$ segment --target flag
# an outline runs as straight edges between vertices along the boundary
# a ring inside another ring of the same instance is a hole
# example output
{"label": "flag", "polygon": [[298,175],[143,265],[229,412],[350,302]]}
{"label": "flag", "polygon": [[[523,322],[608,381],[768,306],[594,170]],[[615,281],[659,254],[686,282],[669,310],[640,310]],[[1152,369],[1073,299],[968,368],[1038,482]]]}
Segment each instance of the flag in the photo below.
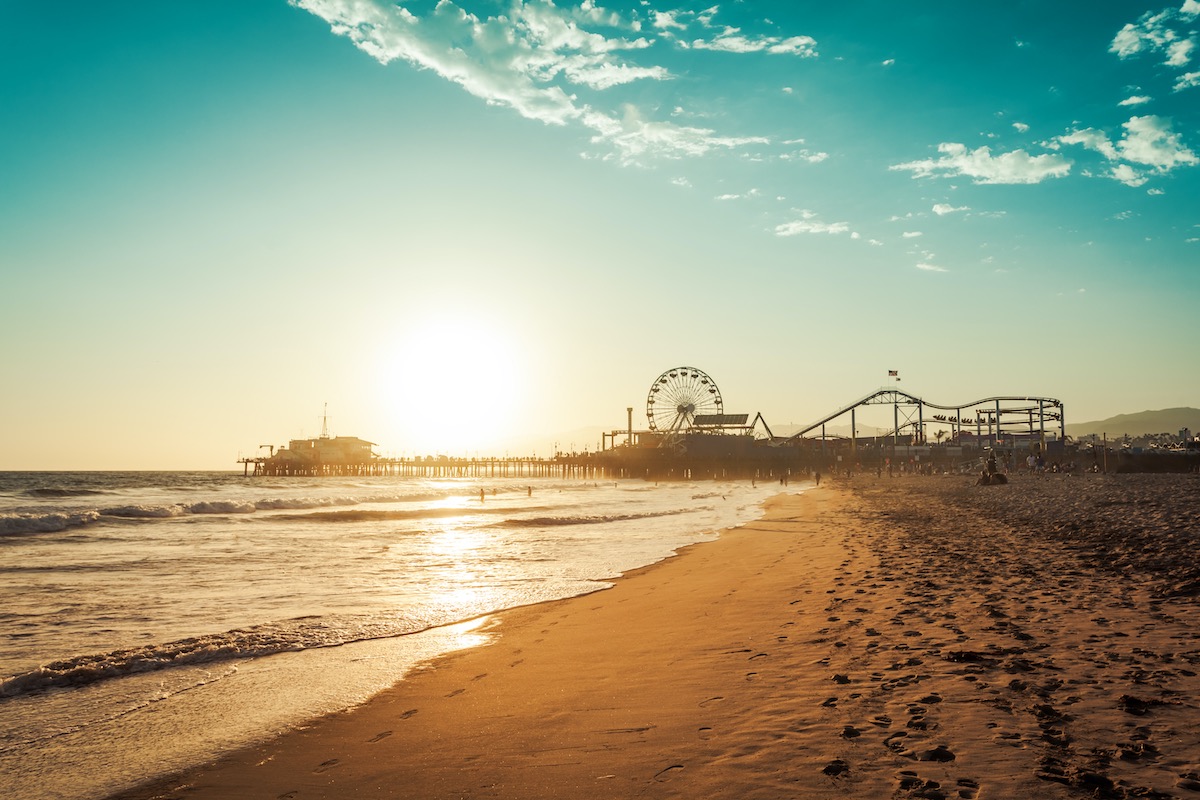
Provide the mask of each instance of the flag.
{"label": "flag", "polygon": [[889,370],[888,372],[888,376],[891,377],[898,377],[898,371],[896,370]]}

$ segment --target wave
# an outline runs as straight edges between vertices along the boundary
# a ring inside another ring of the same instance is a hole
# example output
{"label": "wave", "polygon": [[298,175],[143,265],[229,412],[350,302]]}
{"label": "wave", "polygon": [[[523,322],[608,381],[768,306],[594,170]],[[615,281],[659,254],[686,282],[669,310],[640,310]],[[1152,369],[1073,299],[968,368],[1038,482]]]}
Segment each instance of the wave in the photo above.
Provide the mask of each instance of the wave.
{"label": "wave", "polygon": [[39,497],[67,497],[97,495],[108,494],[105,491],[79,488],[58,488],[43,487],[39,488],[30,488],[23,493],[28,496]]}
{"label": "wave", "polygon": [[53,689],[76,688],[115,678],[182,666],[196,666],[319,648],[335,647],[359,641],[387,638],[419,632],[441,623],[429,620],[395,620],[305,617],[287,621],[136,648],[75,657],[43,665],[0,681],[0,698],[23,696]]}
{"label": "wave", "polygon": [[599,515],[554,517],[515,518],[507,520],[498,524],[508,527],[544,527],[574,525],[599,524],[665,517],[691,513],[698,510],[706,510],[698,508],[685,508],[633,514]]}
{"label": "wave", "polygon": [[452,507],[384,510],[359,508],[333,511],[320,511],[304,514],[283,514],[270,518],[277,521],[342,522],[377,521],[454,517],[508,513],[511,509],[484,506],[482,507]]}
{"label": "wave", "polygon": [[92,510],[80,512],[17,513],[9,514],[0,514],[0,537],[24,535],[28,534],[60,532],[72,528],[85,526],[96,522],[100,516],[99,512]]}
{"label": "wave", "polygon": [[183,512],[183,508],[177,505],[167,506],[155,506],[129,505],[102,509],[99,513],[104,516],[124,518],[168,518],[180,516]]}

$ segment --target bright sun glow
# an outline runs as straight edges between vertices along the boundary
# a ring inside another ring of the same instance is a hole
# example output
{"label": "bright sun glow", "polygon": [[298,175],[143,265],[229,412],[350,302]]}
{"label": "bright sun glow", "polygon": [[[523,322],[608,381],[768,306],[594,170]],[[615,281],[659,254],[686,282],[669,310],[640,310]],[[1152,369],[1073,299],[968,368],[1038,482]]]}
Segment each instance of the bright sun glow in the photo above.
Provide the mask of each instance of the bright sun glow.
{"label": "bright sun glow", "polygon": [[381,356],[380,401],[392,429],[401,440],[387,443],[395,452],[494,455],[494,449],[510,436],[523,400],[526,368],[517,346],[502,327],[484,320],[467,317],[440,317],[420,320],[399,329],[392,347]]}

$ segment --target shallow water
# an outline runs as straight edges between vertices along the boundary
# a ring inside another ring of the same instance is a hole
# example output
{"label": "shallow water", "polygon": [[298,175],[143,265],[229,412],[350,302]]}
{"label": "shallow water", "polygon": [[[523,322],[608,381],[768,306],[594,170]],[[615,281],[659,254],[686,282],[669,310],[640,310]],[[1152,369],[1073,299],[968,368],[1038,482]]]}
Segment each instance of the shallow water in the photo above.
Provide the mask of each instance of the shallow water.
{"label": "shallow water", "polygon": [[462,623],[501,609],[595,591],[622,572],[660,560],[678,548],[759,516],[762,500],[780,490],[775,484],[725,483],[665,484],[498,479],[474,480],[251,478],[225,473],[2,473],[0,479],[0,792],[7,798],[91,798],[179,768],[362,701],[435,654],[478,643],[487,634]]}

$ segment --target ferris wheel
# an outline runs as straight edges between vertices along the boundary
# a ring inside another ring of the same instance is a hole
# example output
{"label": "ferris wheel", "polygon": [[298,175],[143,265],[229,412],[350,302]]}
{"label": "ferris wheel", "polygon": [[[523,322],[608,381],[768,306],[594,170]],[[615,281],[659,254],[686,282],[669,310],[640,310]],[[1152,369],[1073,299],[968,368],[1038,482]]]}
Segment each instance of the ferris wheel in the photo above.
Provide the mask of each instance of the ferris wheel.
{"label": "ferris wheel", "polygon": [[677,432],[691,428],[697,415],[719,414],[723,413],[723,403],[720,392],[714,380],[701,370],[693,367],[677,367],[664,372],[651,386],[647,399],[647,414],[650,431]]}

